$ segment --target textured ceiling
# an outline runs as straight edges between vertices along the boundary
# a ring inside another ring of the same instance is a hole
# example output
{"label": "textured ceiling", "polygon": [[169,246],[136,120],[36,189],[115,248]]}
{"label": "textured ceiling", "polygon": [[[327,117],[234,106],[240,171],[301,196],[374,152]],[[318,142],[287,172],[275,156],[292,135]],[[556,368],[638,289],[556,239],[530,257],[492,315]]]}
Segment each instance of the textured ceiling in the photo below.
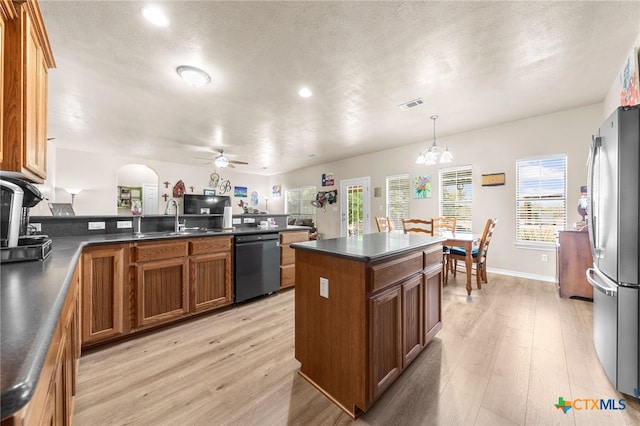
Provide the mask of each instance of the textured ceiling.
{"label": "textured ceiling", "polygon": [[[55,137],[57,147],[96,152],[108,152],[202,166],[205,161],[193,157],[214,157],[214,148],[223,148],[232,160],[248,161],[249,166],[237,165],[238,171],[262,174],[275,174],[351,156],[419,142],[430,143],[433,129],[430,116],[438,113],[438,137],[602,101],[640,31],[640,2],[257,2],[163,1],[158,3],[172,22],[168,28],[154,27],[143,19],[139,9],[148,2],[126,1],[39,1],[58,68],[49,71],[49,137]],[[178,65],[193,65],[205,69],[213,79],[207,86],[192,89],[174,71]],[[401,112],[397,105],[421,97],[426,102],[420,107]],[[315,95],[301,99],[296,92],[307,85]]]}

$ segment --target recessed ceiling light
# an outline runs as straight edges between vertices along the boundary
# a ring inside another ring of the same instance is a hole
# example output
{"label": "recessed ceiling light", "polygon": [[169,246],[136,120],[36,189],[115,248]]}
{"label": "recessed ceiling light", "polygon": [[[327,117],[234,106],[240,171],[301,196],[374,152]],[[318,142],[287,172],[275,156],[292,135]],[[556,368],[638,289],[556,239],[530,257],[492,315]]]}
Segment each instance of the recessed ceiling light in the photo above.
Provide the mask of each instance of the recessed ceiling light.
{"label": "recessed ceiling light", "polygon": [[192,66],[184,65],[182,66],[178,66],[176,70],[179,75],[189,84],[194,87],[198,87],[203,86],[211,81],[210,76],[204,71],[198,68]]}
{"label": "recessed ceiling light", "polygon": [[309,88],[304,87],[299,90],[299,96],[306,98],[311,97],[313,94]]}
{"label": "recessed ceiling light", "polygon": [[153,6],[142,7],[141,11],[144,17],[150,22],[157,26],[162,27],[168,27],[170,24],[170,20],[166,16],[161,9]]}

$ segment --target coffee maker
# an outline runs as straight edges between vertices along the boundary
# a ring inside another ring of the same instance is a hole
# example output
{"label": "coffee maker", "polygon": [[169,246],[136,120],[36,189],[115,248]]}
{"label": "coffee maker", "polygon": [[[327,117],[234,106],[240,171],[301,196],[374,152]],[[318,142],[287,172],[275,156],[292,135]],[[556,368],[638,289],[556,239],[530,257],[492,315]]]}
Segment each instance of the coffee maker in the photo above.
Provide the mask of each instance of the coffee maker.
{"label": "coffee maker", "polygon": [[42,260],[49,255],[51,247],[51,240],[45,235],[29,235],[29,210],[45,198],[36,186],[9,172],[0,171],[0,237],[1,261],[36,260]]}

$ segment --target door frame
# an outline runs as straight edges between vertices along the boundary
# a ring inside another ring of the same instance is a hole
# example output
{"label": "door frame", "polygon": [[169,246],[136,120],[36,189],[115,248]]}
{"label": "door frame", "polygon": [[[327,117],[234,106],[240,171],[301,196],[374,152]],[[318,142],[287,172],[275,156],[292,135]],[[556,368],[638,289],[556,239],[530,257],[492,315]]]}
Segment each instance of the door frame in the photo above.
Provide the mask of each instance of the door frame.
{"label": "door frame", "polygon": [[340,181],[341,203],[340,213],[341,231],[341,236],[344,237],[348,236],[347,218],[348,212],[347,213],[348,205],[348,194],[347,187],[357,185],[361,185],[363,188],[363,234],[370,233],[370,210],[371,206],[370,195],[370,176],[365,177],[355,178]]}

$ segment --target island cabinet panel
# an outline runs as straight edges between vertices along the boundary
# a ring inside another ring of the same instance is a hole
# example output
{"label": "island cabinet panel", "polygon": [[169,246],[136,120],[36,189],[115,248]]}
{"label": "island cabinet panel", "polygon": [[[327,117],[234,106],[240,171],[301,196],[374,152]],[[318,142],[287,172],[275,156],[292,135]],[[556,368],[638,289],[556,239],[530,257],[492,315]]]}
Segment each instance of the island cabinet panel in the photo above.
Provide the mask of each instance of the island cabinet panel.
{"label": "island cabinet panel", "polygon": [[[312,252],[296,250],[295,337],[295,356],[301,363],[300,374],[335,403],[348,413],[359,413],[362,407],[368,407],[368,386],[369,380],[367,311],[368,301],[364,286],[356,283],[364,283],[366,275],[366,267],[365,263],[338,257],[318,255]],[[320,278],[326,278],[328,282],[328,297],[323,297],[320,293]]]}
{"label": "island cabinet panel", "polygon": [[426,344],[441,327],[441,291],[442,247],[437,238],[416,238],[409,236],[391,236],[381,233],[362,236],[362,252],[372,252],[372,247],[405,246],[409,248],[390,254],[384,251],[373,260],[365,256],[359,257],[353,239],[323,240],[296,245],[295,344],[295,356],[301,363],[300,374],[354,419],[366,411],[423,350]]}
{"label": "island cabinet panel", "polygon": [[282,232],[279,234],[280,252],[280,289],[295,286],[295,250],[289,247],[291,243],[309,241],[309,233],[306,231],[296,231]]}
{"label": "island cabinet panel", "polygon": [[129,244],[115,244],[87,247],[83,250],[82,259],[82,283],[81,287],[82,313],[82,342],[83,346],[107,339],[127,334],[130,328],[129,313]]}
{"label": "island cabinet panel", "polygon": [[30,402],[12,416],[3,420],[1,425],[71,425],[73,420],[77,373],[80,353],[79,346],[80,338],[79,331],[79,300],[80,270],[76,268],[69,285],[68,291],[39,377]]}
{"label": "island cabinet panel", "polygon": [[371,398],[375,398],[387,388],[400,374],[403,368],[402,315],[402,294],[400,286],[377,295],[369,299],[370,315],[371,349],[370,353],[371,363]]}
{"label": "island cabinet panel", "polygon": [[417,274],[402,285],[402,327],[403,361],[403,368],[409,365],[424,347],[424,306],[425,302],[424,293],[424,283],[422,274]]}

